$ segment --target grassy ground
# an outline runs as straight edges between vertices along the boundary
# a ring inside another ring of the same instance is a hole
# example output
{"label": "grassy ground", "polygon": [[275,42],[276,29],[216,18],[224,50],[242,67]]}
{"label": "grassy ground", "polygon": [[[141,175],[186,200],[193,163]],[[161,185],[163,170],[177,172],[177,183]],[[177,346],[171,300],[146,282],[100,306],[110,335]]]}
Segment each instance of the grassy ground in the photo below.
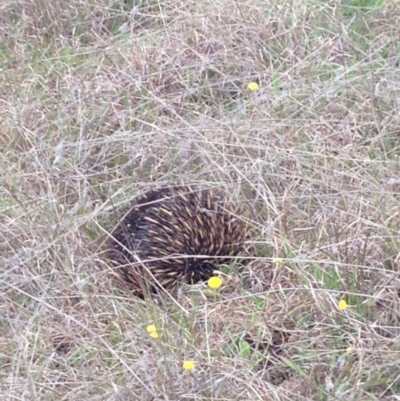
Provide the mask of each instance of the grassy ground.
{"label": "grassy ground", "polygon": [[[0,394],[1,400],[145,400],[400,400],[400,318],[399,235],[400,77],[400,7],[395,0],[275,0],[205,0],[199,1],[143,0],[141,4],[106,0],[4,0],[0,5]],[[224,269],[224,287],[212,295],[203,285],[185,288],[177,303],[166,300],[165,305],[144,304],[117,291],[109,278],[98,248],[119,207],[152,185],[174,182],[211,184],[228,189],[235,201],[248,205],[252,213],[253,237],[246,270]],[[145,330],[150,323],[156,326],[161,337],[153,340]],[[182,366],[184,360],[195,361],[195,370],[185,371]],[[259,89],[251,92],[246,85],[257,81]]]}

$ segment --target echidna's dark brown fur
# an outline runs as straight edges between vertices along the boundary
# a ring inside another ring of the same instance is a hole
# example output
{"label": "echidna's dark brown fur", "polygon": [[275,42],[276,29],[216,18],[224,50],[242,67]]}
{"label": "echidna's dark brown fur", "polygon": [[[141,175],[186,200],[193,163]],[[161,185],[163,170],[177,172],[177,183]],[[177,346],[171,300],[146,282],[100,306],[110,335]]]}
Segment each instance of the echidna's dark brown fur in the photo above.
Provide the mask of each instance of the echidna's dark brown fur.
{"label": "echidna's dark brown fur", "polygon": [[110,236],[107,256],[120,276],[135,294],[142,297],[145,287],[153,290],[160,285],[166,289],[171,289],[182,281],[191,284],[208,279],[219,264],[230,263],[230,257],[239,254],[242,250],[247,234],[247,227],[238,207],[230,203],[226,194],[210,189],[201,189],[191,186],[182,186],[153,189],[137,198],[135,204],[123,218]]}

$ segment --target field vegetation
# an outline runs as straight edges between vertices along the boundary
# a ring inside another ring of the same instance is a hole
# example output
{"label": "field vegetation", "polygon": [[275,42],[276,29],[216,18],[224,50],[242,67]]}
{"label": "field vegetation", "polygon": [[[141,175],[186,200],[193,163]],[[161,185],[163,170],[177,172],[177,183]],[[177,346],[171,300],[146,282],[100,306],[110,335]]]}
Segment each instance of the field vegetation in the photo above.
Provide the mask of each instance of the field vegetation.
{"label": "field vegetation", "polygon": [[[195,401],[316,400],[388,401],[400,399],[400,53],[400,6],[397,0],[188,0],[179,2],[170,0],[2,0],[0,4],[0,400],[86,401]],[[131,199],[151,187],[172,183],[191,183],[225,189],[248,210],[252,234],[243,268],[233,259],[231,266],[221,266],[222,288],[213,291],[204,284],[182,287],[177,298],[163,297],[162,302],[135,300],[115,286],[101,252],[105,237]]]}

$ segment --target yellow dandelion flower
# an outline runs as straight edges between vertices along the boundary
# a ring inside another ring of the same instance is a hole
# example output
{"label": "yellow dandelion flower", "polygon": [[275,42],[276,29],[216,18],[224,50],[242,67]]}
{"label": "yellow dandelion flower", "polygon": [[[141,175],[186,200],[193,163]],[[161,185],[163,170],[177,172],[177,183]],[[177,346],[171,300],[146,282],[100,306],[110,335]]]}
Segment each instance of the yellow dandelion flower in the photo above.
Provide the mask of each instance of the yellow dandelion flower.
{"label": "yellow dandelion flower", "polygon": [[159,334],[155,325],[151,324],[152,325],[148,325],[146,329],[149,336],[156,339],[157,338],[159,338]]}
{"label": "yellow dandelion flower", "polygon": [[216,276],[212,276],[214,277],[209,278],[208,282],[208,286],[212,289],[216,289],[215,290],[219,289],[222,285],[223,281],[220,277]]}
{"label": "yellow dandelion flower", "polygon": [[272,258],[272,262],[278,264],[282,264],[284,263],[284,259],[282,258]]}
{"label": "yellow dandelion flower", "polygon": [[249,87],[247,88],[251,91],[255,91],[259,89],[259,87],[258,83],[254,82],[250,82],[247,87]]}
{"label": "yellow dandelion flower", "polygon": [[193,361],[184,361],[183,364],[183,369],[189,371],[193,370],[195,367],[195,362]]}
{"label": "yellow dandelion flower", "polygon": [[347,302],[344,300],[340,300],[338,304],[339,310],[344,311],[347,307]]}

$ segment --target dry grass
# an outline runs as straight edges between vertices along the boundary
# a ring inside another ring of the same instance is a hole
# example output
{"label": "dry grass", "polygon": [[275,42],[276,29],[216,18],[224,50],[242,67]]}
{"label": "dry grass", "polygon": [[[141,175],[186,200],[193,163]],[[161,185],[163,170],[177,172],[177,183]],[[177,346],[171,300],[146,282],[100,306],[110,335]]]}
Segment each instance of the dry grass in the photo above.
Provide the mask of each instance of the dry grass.
{"label": "dry grass", "polygon": [[[399,112],[400,74],[397,56],[400,49],[400,10],[395,0],[292,1],[198,1],[144,0],[132,13],[133,1],[87,0],[6,0],[0,4],[0,231],[0,398],[4,400],[136,400],[398,400],[400,392],[398,361],[400,357],[399,198],[400,116]],[[186,182],[224,186],[236,202],[248,202],[253,213],[254,244],[246,270],[226,269],[225,286],[218,294],[209,294],[203,285],[186,288],[176,304],[169,300],[160,306],[128,298],[113,287],[97,249],[118,208],[152,184]],[[154,322],[161,334],[160,339],[150,339],[145,327]],[[194,360],[197,368],[189,373],[182,369],[183,360]],[[246,87],[251,80],[260,83],[260,90],[251,93]],[[342,312],[337,305],[342,298],[350,305]]]}

